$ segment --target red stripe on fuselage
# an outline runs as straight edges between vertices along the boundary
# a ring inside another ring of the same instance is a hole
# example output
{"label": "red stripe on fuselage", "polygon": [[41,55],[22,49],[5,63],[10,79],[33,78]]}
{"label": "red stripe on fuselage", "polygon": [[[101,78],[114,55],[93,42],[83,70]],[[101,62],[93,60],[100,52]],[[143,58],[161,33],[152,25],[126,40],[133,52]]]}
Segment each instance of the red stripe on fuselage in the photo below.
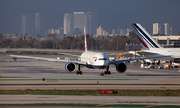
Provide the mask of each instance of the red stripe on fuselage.
{"label": "red stripe on fuselage", "polygon": [[144,46],[144,47],[148,48],[148,46],[141,40],[142,39],[138,37],[140,36],[137,36],[140,41]]}

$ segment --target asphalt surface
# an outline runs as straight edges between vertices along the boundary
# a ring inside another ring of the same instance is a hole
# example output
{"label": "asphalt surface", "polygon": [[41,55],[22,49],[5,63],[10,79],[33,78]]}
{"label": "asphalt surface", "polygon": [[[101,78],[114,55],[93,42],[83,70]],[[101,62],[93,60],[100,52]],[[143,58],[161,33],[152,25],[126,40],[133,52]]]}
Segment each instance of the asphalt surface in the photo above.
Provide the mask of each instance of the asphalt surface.
{"label": "asphalt surface", "polygon": [[[175,69],[174,70],[170,69],[141,69],[139,65],[132,65],[128,64],[127,69],[125,73],[118,73],[116,70],[114,65],[110,66],[111,75],[100,76],[100,70],[96,69],[91,69],[85,68],[87,67],[82,68],[83,74],[81,75],[76,75],[76,73],[70,73],[66,72],[64,67],[65,63],[45,61],[41,61],[33,59],[18,59],[17,61],[13,61],[12,57],[6,56],[0,56],[0,74],[1,76],[0,81],[0,85],[2,90],[31,89],[64,89],[62,90],[71,89],[180,89],[180,75],[179,70]],[[44,54],[44,57],[54,58],[59,56],[46,55],[46,57]],[[45,81],[42,80],[44,77]],[[41,56],[40,54],[36,56]]]}
{"label": "asphalt surface", "polygon": [[[0,90],[13,90],[40,89],[45,90],[43,89],[49,90],[58,89],[62,90],[97,89],[130,89],[132,90],[137,89],[180,89],[180,75],[179,70],[174,69],[174,70],[170,69],[166,70],[167,69],[141,69],[139,65],[132,65],[128,64],[127,69],[125,73],[118,73],[116,70],[114,65],[110,66],[111,75],[100,76],[100,70],[96,69],[88,69],[84,67],[82,70],[84,74],[80,75],[76,75],[75,73],[67,73],[64,68],[65,63],[56,62],[42,61],[31,59],[18,59],[17,61],[13,61],[12,57],[6,56],[0,56],[0,76],[1,74],[0,83]],[[127,105],[128,104],[133,105],[137,104],[155,105],[180,105],[180,97],[176,96],[168,97],[170,96],[108,96],[73,96],[63,95],[65,96],[59,95],[4,95],[0,94],[0,107],[5,107],[10,104],[19,104],[17,105],[26,104],[48,103],[59,104],[67,103],[70,104],[96,104],[100,105],[109,104]],[[49,55],[43,57],[58,57],[54,56]],[[96,105],[92,107],[100,107]],[[43,77],[45,81],[42,80]],[[5,106],[1,104],[6,104]]]}

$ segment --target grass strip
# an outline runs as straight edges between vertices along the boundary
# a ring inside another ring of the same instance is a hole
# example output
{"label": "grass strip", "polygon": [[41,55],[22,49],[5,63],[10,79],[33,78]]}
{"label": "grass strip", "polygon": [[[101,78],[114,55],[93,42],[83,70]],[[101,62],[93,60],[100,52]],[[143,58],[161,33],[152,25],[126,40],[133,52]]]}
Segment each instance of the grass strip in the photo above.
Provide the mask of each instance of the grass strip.
{"label": "grass strip", "polygon": [[112,90],[115,91],[115,94],[100,94],[100,91],[102,90],[55,90],[57,89],[53,90],[34,90],[28,89],[26,90],[0,90],[0,93],[1,95],[6,94],[35,94],[35,95],[37,94],[41,94],[46,95],[44,94],[51,95],[110,95],[127,96],[180,96],[180,90],[168,90],[170,89],[164,90]]}

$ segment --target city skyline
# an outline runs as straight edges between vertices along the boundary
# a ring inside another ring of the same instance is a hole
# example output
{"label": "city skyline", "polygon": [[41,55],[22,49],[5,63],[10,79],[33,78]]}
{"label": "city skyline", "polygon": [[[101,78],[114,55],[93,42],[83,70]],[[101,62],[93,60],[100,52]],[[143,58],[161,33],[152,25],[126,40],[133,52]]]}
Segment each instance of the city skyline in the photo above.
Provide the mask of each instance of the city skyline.
{"label": "city skyline", "polygon": [[[41,0],[35,1],[37,0],[0,0],[0,12],[1,16],[0,21],[0,33],[7,34],[7,33],[12,34],[21,32],[21,27],[22,15],[32,16],[36,13],[43,13],[44,17],[44,21],[43,28],[47,31],[50,29],[54,29],[63,28],[63,21],[65,13],[82,12],[86,13],[89,12],[98,12],[98,27],[101,26],[105,30],[111,34],[113,29],[123,28],[124,29],[128,28],[132,29],[131,24],[135,22],[139,23],[150,32],[151,36],[153,33],[153,29],[152,24],[157,22],[161,24],[168,23],[172,24],[173,28],[171,32],[176,35],[180,32],[180,17],[179,13],[180,9],[178,5],[180,1],[171,0],[173,1],[165,0],[161,0],[157,1],[153,0],[149,1],[139,0],[136,1],[132,0],[127,1],[125,0],[112,0],[114,1],[106,0],[85,0],[87,1],[79,0],[58,0],[60,1]],[[163,33],[166,31],[162,28],[161,31]],[[88,27],[85,28],[89,30]]]}

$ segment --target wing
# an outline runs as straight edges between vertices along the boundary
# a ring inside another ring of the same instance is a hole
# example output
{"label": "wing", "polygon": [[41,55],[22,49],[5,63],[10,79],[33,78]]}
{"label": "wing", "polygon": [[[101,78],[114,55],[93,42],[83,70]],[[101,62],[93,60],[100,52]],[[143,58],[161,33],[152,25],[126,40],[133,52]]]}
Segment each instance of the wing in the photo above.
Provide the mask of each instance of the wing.
{"label": "wing", "polygon": [[67,55],[71,56],[80,57],[80,55],[76,55],[67,53],[57,53],[60,54]]}
{"label": "wing", "polygon": [[159,56],[163,56],[163,55],[156,53],[154,53],[146,51],[142,50],[144,51],[129,51],[129,53],[139,55],[137,56],[142,56],[143,55],[147,57],[152,57]]}
{"label": "wing", "polygon": [[88,64],[85,62],[77,61],[65,60],[52,58],[48,58],[38,57],[27,56],[15,55],[11,55],[9,56],[20,58],[24,58],[37,59],[50,61],[63,62],[67,63],[68,62],[72,62],[76,64],[80,64],[84,65]]}
{"label": "wing", "polygon": [[161,58],[172,57],[170,56],[154,56],[156,57],[152,57],[140,58],[134,59],[120,60],[114,61],[110,61],[109,64],[113,64],[121,62],[125,62],[137,60],[141,60],[148,59]]}

